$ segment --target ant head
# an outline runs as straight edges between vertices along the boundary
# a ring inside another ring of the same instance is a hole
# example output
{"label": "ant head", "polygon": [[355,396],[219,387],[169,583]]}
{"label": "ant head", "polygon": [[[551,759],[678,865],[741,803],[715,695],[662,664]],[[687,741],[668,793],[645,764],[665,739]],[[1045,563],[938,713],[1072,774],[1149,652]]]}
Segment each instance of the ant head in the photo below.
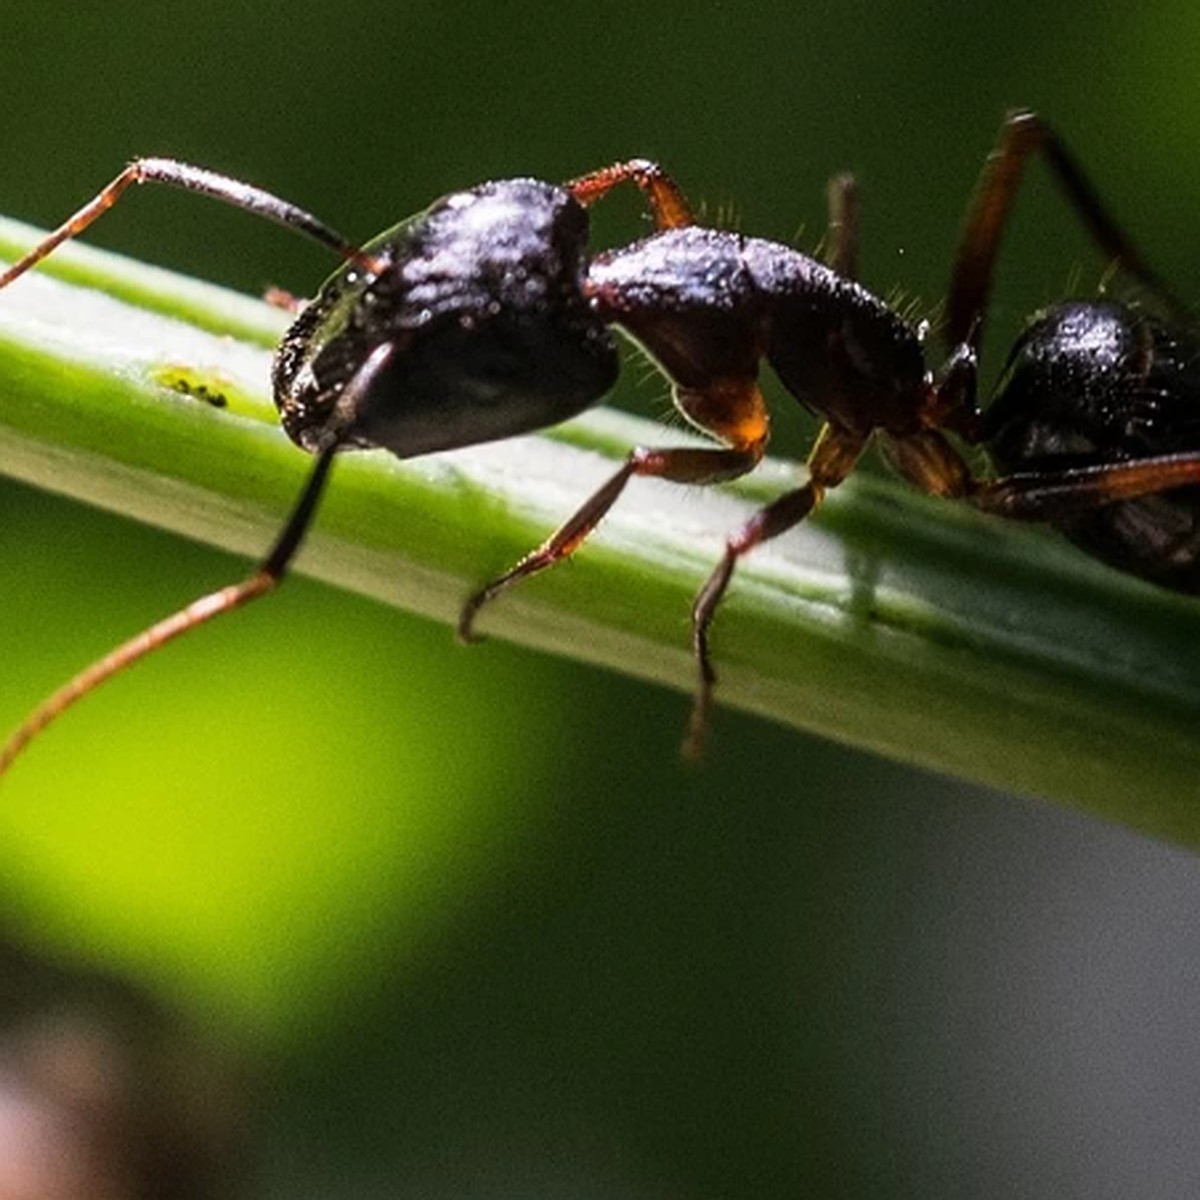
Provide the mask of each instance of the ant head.
{"label": "ant head", "polygon": [[[586,267],[587,213],[567,192],[550,184],[520,179],[491,183],[447,197],[363,247],[363,260],[345,265],[326,282],[283,339],[274,364],[274,391],[284,427],[295,442],[312,451],[336,420],[339,439],[350,445],[385,447],[403,458],[508,437],[559,422],[596,402],[614,383],[619,365],[611,336],[582,293],[581,279]],[[337,400],[374,351],[384,343],[394,346],[391,359],[345,413]],[[364,259],[378,265],[375,271],[363,270]]]}

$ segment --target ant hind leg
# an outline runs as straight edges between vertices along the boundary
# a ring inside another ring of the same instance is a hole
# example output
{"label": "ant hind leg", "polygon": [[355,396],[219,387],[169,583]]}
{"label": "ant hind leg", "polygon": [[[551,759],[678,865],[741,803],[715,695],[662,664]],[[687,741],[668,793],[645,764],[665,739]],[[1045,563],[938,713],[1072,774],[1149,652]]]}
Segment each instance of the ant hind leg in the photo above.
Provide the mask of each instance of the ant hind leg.
{"label": "ant hind leg", "polygon": [[1006,117],[997,145],[985,162],[964,220],[947,298],[945,338],[952,348],[963,343],[978,351],[1000,243],[1028,160],[1040,153],[1069,203],[1101,251],[1119,263],[1123,269],[1141,282],[1160,302],[1172,317],[1190,323],[1189,311],[1152,268],[1100,199],[1099,193],[1056,131],[1035,113],[1018,109]]}

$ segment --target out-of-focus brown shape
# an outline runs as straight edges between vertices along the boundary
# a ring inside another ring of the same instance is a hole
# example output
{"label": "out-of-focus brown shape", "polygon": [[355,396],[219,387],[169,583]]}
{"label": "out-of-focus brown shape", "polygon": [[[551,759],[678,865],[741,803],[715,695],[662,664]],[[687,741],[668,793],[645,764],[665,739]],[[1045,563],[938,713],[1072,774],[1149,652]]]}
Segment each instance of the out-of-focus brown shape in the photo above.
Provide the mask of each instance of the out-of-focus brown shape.
{"label": "out-of-focus brown shape", "polygon": [[129,986],[110,977],[46,962],[10,946],[0,946],[0,1200],[196,1200],[226,1194],[240,1144],[238,1089],[229,1070],[229,1057],[213,1046],[203,1045],[162,1009]]}

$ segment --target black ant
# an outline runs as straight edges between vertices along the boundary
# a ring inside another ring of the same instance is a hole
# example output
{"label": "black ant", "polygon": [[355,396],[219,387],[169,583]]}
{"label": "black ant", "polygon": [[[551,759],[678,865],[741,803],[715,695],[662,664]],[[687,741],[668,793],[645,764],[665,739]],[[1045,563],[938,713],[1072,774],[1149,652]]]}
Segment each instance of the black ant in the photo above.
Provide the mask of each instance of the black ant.
{"label": "black ant", "polygon": [[[568,557],[585,541],[634,475],[710,485],[751,472],[765,452],[771,421],[756,379],[765,358],[788,390],[823,420],[804,483],[767,505],[728,538],[724,556],[699,592],[692,613],[699,684],[686,748],[699,750],[716,682],[708,647],[709,625],[741,556],[804,520],[874,441],[901,476],[925,493],[961,499],[991,513],[1058,526],[1092,554],[1169,586],[1197,590],[1200,492],[1174,490],[1200,483],[1200,432],[1190,404],[1200,385],[1186,313],[1116,225],[1058,135],[1034,114],[1019,111],[1008,118],[970,204],[950,286],[945,334],[950,353],[937,373],[928,370],[918,330],[854,279],[859,225],[853,179],[834,179],[826,264],[774,242],[696,225],[682,190],[656,163],[632,159],[558,186],[528,178],[491,182],[451,195],[360,248],[309,214],[259,189],[174,160],[138,159],[61,227],[0,277],[2,288],[85,228],[134,183],[158,182],[208,195],[303,232],[345,260],[286,332],[274,359],[272,388],[286,433],[317,460],[300,498],[273,548],[250,578],[196,601],[110,653],[40,704],[0,751],[0,773],[41,729],[100,682],[184,631],[266,593],[281,580],[305,534],[337,452],[382,446],[402,458],[507,437],[557,423],[596,403],[617,379],[613,325],[640,343],[670,380],[678,409],[719,446],[637,450],[546,542],[466,601],[457,632],[469,642],[479,609],[515,583]],[[976,405],[976,364],[996,255],[1024,165],[1040,153],[1099,247],[1141,281],[1166,310],[1161,320],[1112,301],[1061,306],[1039,319],[1018,342],[997,399],[985,413]],[[587,207],[626,181],[641,188],[657,232],[628,246],[590,255]],[[1008,474],[993,480],[976,477],[952,440],[985,445]]]}

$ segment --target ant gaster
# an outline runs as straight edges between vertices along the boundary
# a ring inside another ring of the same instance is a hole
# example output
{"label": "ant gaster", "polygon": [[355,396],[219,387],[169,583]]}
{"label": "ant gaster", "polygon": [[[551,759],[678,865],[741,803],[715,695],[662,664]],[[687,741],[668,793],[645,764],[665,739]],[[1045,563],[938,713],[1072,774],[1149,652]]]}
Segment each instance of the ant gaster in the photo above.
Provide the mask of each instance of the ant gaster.
{"label": "ant gaster", "polygon": [[[639,448],[546,542],[465,602],[458,633],[469,641],[478,610],[512,585],[566,558],[588,537],[634,475],[700,485],[732,480],[752,470],[764,455],[771,421],[757,379],[764,358],[789,392],[823,420],[803,483],[763,508],[728,537],[723,557],[698,593],[693,610],[693,641],[700,682],[685,750],[699,751],[716,682],[708,647],[709,625],[741,556],[803,520],[874,441],[898,473],[923,492],[958,499],[1011,518],[1053,523],[1096,556],[1173,586],[1195,588],[1199,560],[1196,493],[1171,491],[1200,481],[1196,418],[1181,411],[1197,390],[1195,354],[1178,349],[1186,315],[1112,219],[1058,136],[1031,112],[1009,116],[967,211],[947,304],[947,359],[936,373],[928,369],[918,330],[854,279],[858,235],[856,193],[849,176],[833,180],[826,264],[779,243],[696,225],[683,192],[658,165],[641,159],[617,164],[560,186],[529,179],[490,182],[449,196],[360,248],[301,209],[246,184],[171,159],[137,159],[84,208],[0,277],[3,288],[109,208],[134,183],[157,182],[205,194],[296,229],[337,252],[345,260],[285,334],[273,362],[274,397],[287,435],[316,457],[312,473],[280,537],[254,573],[157,623],[81,673],[31,713],[0,752],[1,773],[35,734],[97,684],[178,634],[264,594],[280,581],[302,540],[337,452],[382,446],[402,458],[512,436],[565,420],[598,401],[616,381],[618,362],[610,326],[632,335],[668,377],[680,412],[719,445],[703,448]],[[1018,343],[996,402],[983,414],[976,405],[976,363],[998,246],[1025,164],[1040,153],[1099,247],[1140,280],[1166,310],[1162,323],[1111,302],[1062,307],[1041,318]],[[586,208],[626,181],[642,190],[657,231],[633,244],[591,255]],[[1015,473],[983,480],[971,471],[954,441],[988,444],[1001,468]]]}

